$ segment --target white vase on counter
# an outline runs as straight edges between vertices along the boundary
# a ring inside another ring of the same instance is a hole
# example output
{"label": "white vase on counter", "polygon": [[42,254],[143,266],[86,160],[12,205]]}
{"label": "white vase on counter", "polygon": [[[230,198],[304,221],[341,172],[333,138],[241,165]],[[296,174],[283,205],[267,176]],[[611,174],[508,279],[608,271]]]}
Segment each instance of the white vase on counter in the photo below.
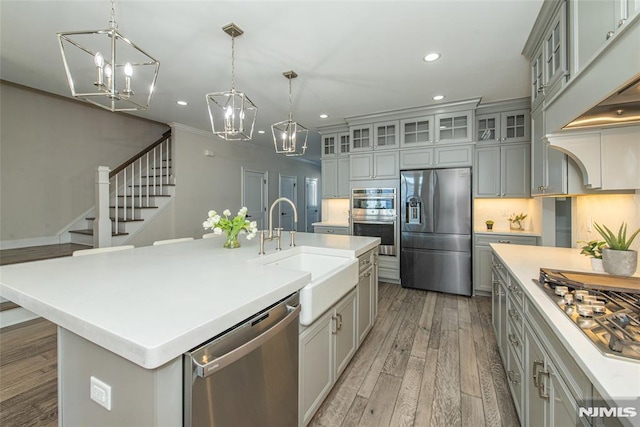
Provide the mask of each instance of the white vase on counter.
{"label": "white vase on counter", "polygon": [[630,250],[623,251],[621,250],[603,249],[603,261],[604,269],[608,274],[623,276],[631,276],[635,273],[637,266],[637,252]]}
{"label": "white vase on counter", "polygon": [[605,271],[602,258],[598,258],[592,257],[591,260],[591,264],[593,271],[598,272],[605,272]]}

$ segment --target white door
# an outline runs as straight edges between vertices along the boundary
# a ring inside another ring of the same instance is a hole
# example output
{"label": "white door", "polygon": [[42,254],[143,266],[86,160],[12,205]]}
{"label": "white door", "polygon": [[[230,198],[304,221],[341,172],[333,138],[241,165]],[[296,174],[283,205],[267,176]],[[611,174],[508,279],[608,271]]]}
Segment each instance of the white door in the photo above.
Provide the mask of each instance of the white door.
{"label": "white door", "polygon": [[266,226],[267,192],[268,172],[253,171],[242,168],[242,177],[243,181],[242,188],[242,205],[247,207],[247,220],[256,221],[259,230],[264,230]]}
{"label": "white door", "polygon": [[310,178],[306,177],[305,180],[305,232],[313,232],[313,228],[312,224],[320,221],[320,210],[318,192],[318,178]]}
{"label": "white door", "polygon": [[[280,175],[279,183],[280,191],[280,197],[285,197],[292,201],[297,207],[297,176],[290,176]],[[289,230],[294,230],[294,218],[293,209],[290,204],[286,203],[279,203],[279,227],[286,231]]]}

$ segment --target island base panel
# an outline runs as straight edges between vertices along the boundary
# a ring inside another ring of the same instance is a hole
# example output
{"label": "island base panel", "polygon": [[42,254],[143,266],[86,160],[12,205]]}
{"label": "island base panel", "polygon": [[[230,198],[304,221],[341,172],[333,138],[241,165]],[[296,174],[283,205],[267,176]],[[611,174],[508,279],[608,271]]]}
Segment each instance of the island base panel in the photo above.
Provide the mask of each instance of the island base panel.
{"label": "island base panel", "polygon": [[[156,369],[151,370],[145,369],[65,329],[58,327],[59,416],[59,426],[71,426],[86,425],[89,420],[93,427],[121,425],[140,425],[157,427],[182,425],[182,358],[179,357]],[[92,376],[111,386],[111,411],[106,409],[90,398],[90,380]]]}

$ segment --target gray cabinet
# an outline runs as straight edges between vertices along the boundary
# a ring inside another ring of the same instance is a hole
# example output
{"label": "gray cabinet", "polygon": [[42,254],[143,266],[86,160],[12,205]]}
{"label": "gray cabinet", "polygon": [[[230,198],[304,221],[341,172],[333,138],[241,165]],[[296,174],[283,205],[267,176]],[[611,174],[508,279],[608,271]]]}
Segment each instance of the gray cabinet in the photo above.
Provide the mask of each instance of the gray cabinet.
{"label": "gray cabinet", "polygon": [[568,161],[567,156],[563,153],[550,147],[548,142],[545,139],[545,113],[542,107],[532,111],[531,170],[531,195],[552,194],[567,194],[567,175]]}
{"label": "gray cabinet", "polygon": [[322,198],[349,198],[349,187],[350,163],[348,155],[344,157],[326,158],[322,160]]}
{"label": "gray cabinet", "polygon": [[315,226],[314,227],[314,233],[321,234],[347,235],[349,235],[349,227],[347,226],[342,227],[336,226],[321,226],[317,225]]}
{"label": "gray cabinet", "polygon": [[429,148],[423,148],[402,150],[399,152],[400,158],[400,170],[427,168],[436,167],[460,167],[471,166],[473,162],[473,145],[446,145],[441,147]]}
{"label": "gray cabinet", "polygon": [[495,146],[477,147],[475,153],[474,197],[530,197],[530,143]]}
{"label": "gray cabinet", "polygon": [[476,118],[476,140],[478,145],[487,144],[521,142],[529,142],[531,137],[530,125],[531,125],[529,109],[523,109],[506,112],[478,115]]}
{"label": "gray cabinet", "polygon": [[385,149],[398,149],[400,141],[399,134],[399,123],[397,120],[388,122],[376,123],[374,125],[374,149],[378,150]]}
{"label": "gray cabinet", "polygon": [[457,143],[471,142],[473,137],[472,129],[473,129],[473,111],[463,111],[461,112],[442,114],[437,114],[435,117],[436,144]]}
{"label": "gray cabinet", "polygon": [[365,257],[368,259],[368,266],[361,270],[359,276],[359,281],[357,287],[358,309],[358,342],[360,345],[373,325],[374,319],[374,296],[375,294],[374,287],[377,287],[377,282],[374,282],[375,277],[373,265],[373,255],[372,253]]}
{"label": "gray cabinet", "polygon": [[492,276],[492,268],[496,270],[496,266],[501,265],[492,260],[492,251],[490,245],[492,243],[497,243],[534,246],[538,244],[538,239],[534,236],[521,236],[509,234],[476,234],[474,240],[474,257],[473,261],[474,267],[474,292],[480,291],[489,293],[495,290],[494,283],[496,278]]}
{"label": "gray cabinet", "polygon": [[637,2],[633,0],[593,0],[589,1],[575,1],[571,3],[571,15],[570,19],[573,23],[572,27],[571,42],[575,62],[572,69],[574,73],[582,70],[609,41],[636,13]]}
{"label": "gray cabinet", "polygon": [[492,302],[493,318],[498,344],[508,378],[510,391],[523,426],[531,427],[544,426],[550,427],[577,426],[589,426],[588,417],[580,418],[578,414],[578,402],[592,397],[592,386],[585,374],[580,369],[524,292],[520,283],[508,273],[506,268],[498,258],[493,256],[495,285]]}
{"label": "gray cabinet", "polygon": [[372,150],[374,146],[373,131],[373,125],[365,125],[363,126],[353,126],[350,128],[351,152],[366,151]]}
{"label": "gray cabinet", "polygon": [[400,120],[400,148],[409,148],[430,145],[434,143],[435,136],[434,123],[434,116],[425,116],[423,117]]}
{"label": "gray cabinet", "polygon": [[396,179],[399,177],[398,160],[398,151],[383,151],[371,153],[353,154],[350,157],[350,180],[390,179]]}
{"label": "gray cabinet", "polygon": [[333,157],[338,154],[338,149],[337,134],[331,134],[327,135],[321,135],[321,143],[322,153],[321,151],[322,158]]}
{"label": "gray cabinet", "polygon": [[354,289],[312,324],[307,327],[301,327],[299,339],[299,425],[306,425],[311,419],[356,351],[357,344],[356,325],[356,293]]}

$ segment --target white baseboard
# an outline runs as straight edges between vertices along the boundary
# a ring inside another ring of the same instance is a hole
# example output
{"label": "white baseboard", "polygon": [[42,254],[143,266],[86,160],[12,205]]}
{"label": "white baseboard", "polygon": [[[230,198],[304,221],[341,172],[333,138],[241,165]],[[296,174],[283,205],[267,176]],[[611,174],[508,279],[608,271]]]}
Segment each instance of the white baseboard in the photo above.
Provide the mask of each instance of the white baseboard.
{"label": "white baseboard", "polygon": [[64,241],[65,239],[63,235],[58,235],[54,236],[40,237],[32,238],[0,241],[0,250],[36,246],[49,245],[65,243],[69,243]]}
{"label": "white baseboard", "polygon": [[39,316],[21,307],[20,307],[0,312],[0,328],[3,328],[21,323],[41,317]]}

